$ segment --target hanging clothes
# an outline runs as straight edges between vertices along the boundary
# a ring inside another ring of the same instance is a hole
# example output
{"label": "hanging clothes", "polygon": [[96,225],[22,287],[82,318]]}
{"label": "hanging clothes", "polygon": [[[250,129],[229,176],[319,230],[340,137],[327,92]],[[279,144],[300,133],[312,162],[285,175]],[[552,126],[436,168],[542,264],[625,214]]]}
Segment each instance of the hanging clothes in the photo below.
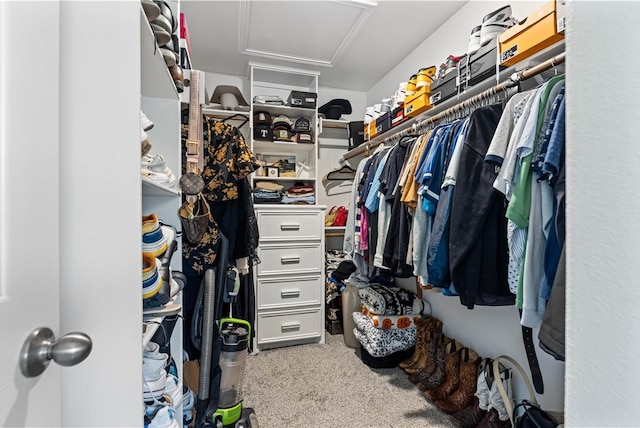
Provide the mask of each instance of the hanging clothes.
{"label": "hanging clothes", "polygon": [[506,267],[507,263],[507,244],[504,196],[493,187],[497,173],[494,167],[484,162],[484,158],[503,111],[501,104],[476,109],[470,116],[468,132],[460,157],[458,175],[451,205],[449,256],[449,261],[452,279],[462,304],[472,310],[475,304],[486,305],[512,305],[514,299],[508,288]]}
{"label": "hanging clothes", "polygon": [[[256,252],[258,232],[252,202],[246,198],[250,191],[243,180],[252,172],[260,166],[239,130],[231,124],[205,117],[203,121],[203,145],[204,167],[201,173],[205,184],[202,194],[209,204],[215,222],[210,222],[208,230],[199,243],[183,242],[183,267],[186,275],[202,275],[207,269],[215,267],[219,239],[218,232],[222,231],[229,239],[229,248],[230,264],[234,264],[233,256],[239,255],[242,257],[255,256]],[[183,131],[183,165],[186,165],[186,136]],[[242,218],[247,219],[246,224],[238,221]],[[247,224],[249,228],[245,231]]]}

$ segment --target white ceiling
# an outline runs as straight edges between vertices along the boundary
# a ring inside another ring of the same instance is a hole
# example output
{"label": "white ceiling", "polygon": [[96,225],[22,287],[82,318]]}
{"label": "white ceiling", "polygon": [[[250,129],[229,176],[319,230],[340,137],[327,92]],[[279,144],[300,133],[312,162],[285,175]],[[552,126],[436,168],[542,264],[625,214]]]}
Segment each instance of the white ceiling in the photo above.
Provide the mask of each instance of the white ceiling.
{"label": "white ceiling", "polygon": [[217,1],[181,0],[180,7],[186,18],[191,44],[192,68],[210,72],[247,77],[249,62],[281,65],[320,72],[319,85],[362,92],[369,89],[464,5],[468,1],[369,1],[300,0],[294,1],[251,0]]}

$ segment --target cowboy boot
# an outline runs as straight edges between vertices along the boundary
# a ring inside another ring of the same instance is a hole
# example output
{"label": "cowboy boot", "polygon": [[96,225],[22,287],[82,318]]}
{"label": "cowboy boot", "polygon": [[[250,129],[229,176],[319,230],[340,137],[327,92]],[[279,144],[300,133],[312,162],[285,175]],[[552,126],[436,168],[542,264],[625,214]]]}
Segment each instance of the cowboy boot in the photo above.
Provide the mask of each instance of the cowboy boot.
{"label": "cowboy boot", "polygon": [[457,388],[459,382],[460,360],[462,350],[465,349],[462,345],[454,341],[451,341],[445,353],[445,381],[440,385],[431,389],[426,389],[424,393],[425,397],[434,401],[447,396]]}
{"label": "cowboy boot", "polygon": [[479,373],[477,380],[476,392],[471,404],[462,410],[450,416],[450,420],[460,428],[474,428],[484,417],[489,407],[489,387],[486,380],[487,372],[487,368],[491,367],[492,360],[488,357],[481,360],[478,371]]}
{"label": "cowboy boot", "polygon": [[499,414],[497,409],[492,407],[489,411],[487,411],[485,415],[482,419],[477,426],[477,428],[511,428],[511,423],[509,417],[504,421],[499,418]]}
{"label": "cowboy boot", "polygon": [[418,339],[422,334],[425,329],[433,322],[433,318],[428,315],[422,317],[415,323],[416,329],[416,346],[414,352],[411,357],[399,363],[399,367],[403,369],[412,365],[418,360],[420,353],[418,345]]}
{"label": "cowboy boot", "polygon": [[500,363],[500,374],[493,373],[493,366],[490,367],[491,375],[489,392],[488,393],[488,405],[489,409],[494,411],[492,415],[486,415],[478,426],[487,428],[510,427],[510,416],[508,412],[502,395],[498,389],[497,385],[500,381],[504,387],[507,394],[507,398],[511,401],[512,393],[511,378],[512,372]]}
{"label": "cowboy boot", "polygon": [[[426,348],[423,347],[426,345],[426,340],[427,336],[430,331],[434,331],[438,333],[442,332],[443,322],[433,317],[430,317],[430,321],[425,325],[420,335],[421,336],[416,335],[416,347],[421,347],[420,351],[417,356],[416,360],[414,360],[412,364],[402,368],[409,374],[413,374],[406,370],[410,367],[414,367],[420,360],[425,358]],[[419,341],[423,343],[419,344]]]}
{"label": "cowboy boot", "polygon": [[436,401],[436,405],[448,414],[452,414],[460,411],[470,404],[474,396],[476,390],[478,371],[478,366],[480,362],[480,358],[476,352],[467,347],[461,354],[459,381],[458,388],[446,397]]}
{"label": "cowboy boot", "polygon": [[[423,372],[418,373],[416,377],[419,388],[423,391],[428,388],[433,388],[441,384],[444,382],[445,376],[445,362],[446,348],[452,340],[443,334],[441,334],[438,340],[436,350],[436,359],[435,370],[428,376]],[[411,382],[411,375],[410,380]]]}
{"label": "cowboy boot", "polygon": [[[436,348],[438,339],[441,333],[432,331],[425,332],[424,348],[426,352],[423,353],[415,364],[405,369],[405,372],[410,375],[409,379],[412,380],[411,375],[421,372],[426,372],[431,373],[435,370]],[[418,383],[415,380],[414,383]]]}

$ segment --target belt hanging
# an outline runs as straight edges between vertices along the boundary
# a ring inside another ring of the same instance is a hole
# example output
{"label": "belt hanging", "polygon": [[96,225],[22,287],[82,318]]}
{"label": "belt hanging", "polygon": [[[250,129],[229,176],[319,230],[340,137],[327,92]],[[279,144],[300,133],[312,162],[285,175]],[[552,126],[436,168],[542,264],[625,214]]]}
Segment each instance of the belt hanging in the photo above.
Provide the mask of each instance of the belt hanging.
{"label": "belt hanging", "polygon": [[[522,334],[525,351],[531,373],[532,382],[537,393],[542,394],[544,393],[544,385],[541,370],[538,361],[533,340],[533,330],[529,327],[522,325]],[[521,319],[522,311],[523,310],[519,309],[519,314]]]}
{"label": "belt hanging", "polygon": [[199,100],[200,76],[200,71],[192,70],[190,84],[190,97],[189,120],[188,135],[186,143],[186,173],[180,178],[180,185],[181,189],[187,196],[187,201],[193,205],[196,196],[204,189],[204,182],[200,174],[203,168],[204,160],[203,149],[201,141],[202,131],[202,119],[201,108]]}

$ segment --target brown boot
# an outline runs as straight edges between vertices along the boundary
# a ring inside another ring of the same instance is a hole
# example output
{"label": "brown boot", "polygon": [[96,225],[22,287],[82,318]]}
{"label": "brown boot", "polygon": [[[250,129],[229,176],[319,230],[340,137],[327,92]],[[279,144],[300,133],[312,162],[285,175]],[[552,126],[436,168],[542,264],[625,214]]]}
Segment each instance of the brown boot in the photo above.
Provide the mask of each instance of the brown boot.
{"label": "brown boot", "polygon": [[486,413],[482,420],[478,423],[477,428],[511,428],[511,423],[509,419],[507,419],[504,421],[499,419],[499,415],[497,410],[495,408],[491,408]]}
{"label": "brown boot", "polygon": [[435,370],[436,356],[436,348],[438,339],[441,333],[434,331],[425,331],[424,347],[425,351],[420,356],[417,362],[412,366],[405,368],[405,372],[409,375],[412,380],[411,375],[421,372],[427,372],[430,374]]}
{"label": "brown boot", "polygon": [[483,420],[487,412],[479,407],[479,402],[478,398],[474,396],[472,400],[471,404],[464,409],[450,416],[450,421],[460,428],[474,428],[479,427],[479,423]]}
{"label": "brown boot", "polygon": [[452,414],[460,411],[470,404],[474,396],[477,386],[478,366],[481,359],[476,352],[469,348],[467,348],[461,352],[459,383],[458,388],[445,398],[436,401],[436,405],[448,414]]}
{"label": "brown boot", "polygon": [[406,370],[410,367],[414,367],[420,360],[425,358],[426,349],[425,347],[429,332],[433,331],[438,333],[442,332],[443,322],[434,317],[431,317],[430,321],[425,325],[421,332],[417,332],[416,337],[416,348],[420,348],[420,352],[416,356],[416,358],[411,365],[407,365],[404,367],[402,367],[407,373],[412,374]]}
{"label": "brown boot", "polygon": [[445,353],[445,379],[442,384],[432,389],[426,389],[424,394],[426,398],[436,401],[435,400],[446,397],[458,387],[460,366],[460,355],[462,350],[465,348],[454,340],[448,345],[448,348]]}
{"label": "brown boot", "polygon": [[429,376],[420,379],[418,386],[422,391],[435,388],[443,383],[445,379],[445,357],[447,354],[447,349],[451,350],[451,346],[455,346],[455,341],[442,335],[438,343],[436,355],[436,367],[433,373]]}
{"label": "brown boot", "polygon": [[417,361],[421,352],[421,346],[418,346],[419,340],[418,340],[422,335],[425,329],[433,322],[433,318],[428,315],[421,318],[416,324],[416,344],[414,353],[411,357],[399,363],[399,367],[403,369],[412,365]]}

